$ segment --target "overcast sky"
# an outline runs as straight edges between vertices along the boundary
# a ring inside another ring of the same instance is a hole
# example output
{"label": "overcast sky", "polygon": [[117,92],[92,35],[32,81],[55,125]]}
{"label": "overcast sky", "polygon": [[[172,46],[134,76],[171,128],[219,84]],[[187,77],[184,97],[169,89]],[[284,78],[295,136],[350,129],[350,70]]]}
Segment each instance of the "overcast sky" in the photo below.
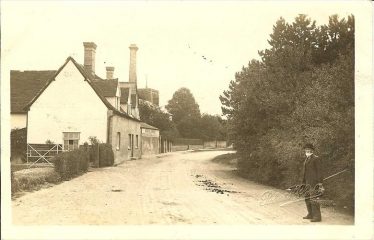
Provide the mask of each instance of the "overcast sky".
{"label": "overcast sky", "polygon": [[148,79],[148,86],[160,90],[160,104],[164,106],[178,88],[186,87],[191,90],[203,113],[221,114],[219,95],[227,88],[230,81],[234,79],[234,74],[252,59],[258,57],[257,51],[268,47],[267,40],[277,19],[282,16],[289,22],[300,13],[307,14],[319,24],[327,23],[329,15],[336,14],[346,16],[354,11],[349,3],[302,2],[292,2],[288,5],[285,1],[269,2],[255,2],[251,1],[231,2],[129,2],[121,1],[111,2],[89,1],[80,2],[68,1],[46,2],[17,2],[3,1],[1,10],[2,16],[2,60],[6,62],[2,77],[9,75],[9,70],[51,70],[59,68],[68,56],[75,58],[78,62],[83,63],[83,41],[91,41],[97,43],[96,60],[96,74],[105,78],[105,66],[115,66],[115,76],[122,81],[128,81],[129,45],[134,42],[138,47],[138,87],[145,87],[146,75]]}

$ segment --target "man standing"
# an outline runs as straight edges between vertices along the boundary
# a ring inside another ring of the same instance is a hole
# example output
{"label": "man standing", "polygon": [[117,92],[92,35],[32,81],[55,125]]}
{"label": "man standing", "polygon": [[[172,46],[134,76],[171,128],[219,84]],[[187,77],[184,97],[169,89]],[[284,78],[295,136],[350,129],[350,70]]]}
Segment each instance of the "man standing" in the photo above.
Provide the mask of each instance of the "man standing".
{"label": "man standing", "polygon": [[323,180],[321,165],[320,160],[314,153],[314,146],[309,143],[304,146],[305,153],[306,157],[304,162],[303,175],[303,183],[305,187],[305,200],[308,213],[303,219],[309,219],[313,222],[319,222],[323,219],[321,217],[320,206],[318,202],[318,197],[322,195],[324,189],[322,184]]}

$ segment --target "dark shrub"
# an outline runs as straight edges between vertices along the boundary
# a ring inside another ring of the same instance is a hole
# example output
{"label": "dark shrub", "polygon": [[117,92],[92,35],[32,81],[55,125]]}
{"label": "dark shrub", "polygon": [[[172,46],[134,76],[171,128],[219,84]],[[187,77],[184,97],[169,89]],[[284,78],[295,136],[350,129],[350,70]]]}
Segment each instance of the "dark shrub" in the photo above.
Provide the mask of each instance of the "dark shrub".
{"label": "dark shrub", "polygon": [[97,146],[99,146],[99,167],[101,167],[112,166],[114,163],[114,155],[111,144],[103,143],[101,143]]}
{"label": "dark shrub", "polygon": [[94,167],[101,167],[112,166],[114,163],[114,155],[111,144],[103,143],[102,143],[95,137],[90,137],[91,146],[86,146],[87,151],[89,152],[89,156],[90,162],[92,162]]}
{"label": "dark shrub", "polygon": [[27,132],[26,128],[21,128],[23,129],[13,129],[11,132],[11,161],[19,159],[23,161],[21,162],[26,162],[26,152],[27,148],[26,137]]}
{"label": "dark shrub", "polygon": [[72,151],[62,153],[56,156],[53,160],[55,167],[56,172],[60,173],[62,179],[66,180],[87,171],[88,170],[89,162],[89,155],[88,148],[84,146],[79,149]]}

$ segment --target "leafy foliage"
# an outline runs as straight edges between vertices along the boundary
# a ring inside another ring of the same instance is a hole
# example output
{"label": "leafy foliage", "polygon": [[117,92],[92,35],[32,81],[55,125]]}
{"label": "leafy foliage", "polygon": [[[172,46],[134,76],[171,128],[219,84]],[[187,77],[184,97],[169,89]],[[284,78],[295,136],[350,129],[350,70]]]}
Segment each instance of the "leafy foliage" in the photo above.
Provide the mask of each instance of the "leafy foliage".
{"label": "leafy foliage", "polygon": [[354,16],[340,19],[337,15],[330,16],[328,25],[319,26],[305,15],[298,15],[292,23],[287,23],[282,17],[276,22],[269,40],[270,48],[259,52],[262,61],[253,60],[239,72],[235,73],[235,81],[231,81],[228,89],[220,97],[223,113],[228,119],[229,138],[233,141],[238,153],[238,167],[244,176],[264,183],[281,187],[287,187],[299,182],[304,157],[300,147],[309,141],[316,145],[320,157],[324,163],[325,177],[347,167],[352,171],[338,177],[340,184],[330,180],[325,183],[327,189],[326,196],[333,198],[340,204],[353,208],[354,184],[354,145]]}
{"label": "leafy foliage", "polygon": [[98,140],[96,136],[90,136],[89,139],[91,146],[89,146],[85,143],[84,147],[88,149],[89,157],[90,161],[94,163],[93,165],[96,167],[103,167],[110,166],[114,165],[114,155],[113,151],[112,146],[111,144],[103,143]]}
{"label": "leafy foliage", "polygon": [[80,148],[72,151],[64,152],[55,156],[53,160],[55,171],[60,174],[63,180],[67,180],[72,178],[87,171],[89,166],[89,151],[87,147],[88,146],[84,146]]}
{"label": "leafy foliage", "polygon": [[200,118],[200,113],[199,106],[196,102],[192,94],[189,89],[185,88],[180,88],[180,89],[176,91],[173,95],[172,99],[168,101],[168,103],[165,107],[168,111],[168,112],[172,114],[174,123],[178,123],[180,122],[184,119],[196,119]]}
{"label": "leafy foliage", "polygon": [[201,114],[198,105],[189,89],[185,88],[181,88],[175,92],[171,100],[170,99],[167,106],[166,104],[166,109],[172,114],[172,118],[180,137],[187,138],[207,140],[226,140],[226,122],[221,117],[217,115]]}
{"label": "leafy foliage", "polygon": [[12,129],[11,132],[11,159],[20,157],[19,158],[24,162],[26,162],[27,139],[27,132],[26,128],[21,128],[23,129]]}
{"label": "leafy foliage", "polygon": [[171,140],[176,138],[179,137],[179,133],[174,123],[170,118],[170,114],[162,110],[157,106],[150,104],[149,103],[145,101],[139,100],[139,107],[140,119],[144,122],[156,127],[160,130],[160,134],[164,137]]}
{"label": "leafy foliage", "polygon": [[99,167],[104,167],[113,166],[114,162],[114,155],[113,151],[112,146],[113,145],[105,143],[101,143],[98,145],[99,149]]}

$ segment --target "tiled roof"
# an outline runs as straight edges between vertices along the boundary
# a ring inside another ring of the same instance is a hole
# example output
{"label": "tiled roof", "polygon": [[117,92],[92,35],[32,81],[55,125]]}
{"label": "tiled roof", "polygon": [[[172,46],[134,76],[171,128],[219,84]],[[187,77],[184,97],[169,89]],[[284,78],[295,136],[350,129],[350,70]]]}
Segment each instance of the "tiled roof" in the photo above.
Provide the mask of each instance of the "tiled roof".
{"label": "tiled roof", "polygon": [[118,84],[118,79],[114,79],[102,80],[96,79],[91,82],[95,85],[94,86],[101,92],[99,93],[105,97],[115,97]]}
{"label": "tiled roof", "polygon": [[155,127],[148,124],[144,122],[139,123],[141,124],[141,128],[145,128],[150,129],[157,130],[159,129]]}
{"label": "tiled roof", "polygon": [[127,104],[128,100],[129,92],[129,88],[120,88],[121,92],[121,96],[120,101],[121,104]]}
{"label": "tiled roof", "polygon": [[56,70],[36,71],[19,71],[12,70],[10,73],[10,81],[11,113],[24,113],[28,112],[23,109],[37,94],[43,87],[43,86],[47,84],[48,80],[52,78],[56,72]]}
{"label": "tiled roof", "polygon": [[[92,74],[87,72],[82,65],[77,63],[72,57],[68,57],[64,64],[56,71],[48,71],[51,72],[49,76],[45,76],[43,84],[38,85],[38,89],[35,87],[34,95],[30,94],[31,99],[29,98],[25,105],[20,104],[15,98],[16,105],[23,105],[23,112],[27,112],[30,107],[43,92],[61,71],[69,61],[72,61],[73,63],[84,77],[89,84],[93,89],[98,96],[107,107],[109,109],[113,111],[113,113],[136,121],[141,121],[132,117],[126,113],[118,110],[112,105],[108,102],[103,94],[99,88],[92,82],[97,81],[104,80],[96,75],[92,75]],[[27,80],[32,82],[36,80],[27,78]],[[47,71],[41,71],[44,72],[49,72]],[[31,72],[36,72],[35,70]],[[19,90],[14,90],[17,91]]]}

